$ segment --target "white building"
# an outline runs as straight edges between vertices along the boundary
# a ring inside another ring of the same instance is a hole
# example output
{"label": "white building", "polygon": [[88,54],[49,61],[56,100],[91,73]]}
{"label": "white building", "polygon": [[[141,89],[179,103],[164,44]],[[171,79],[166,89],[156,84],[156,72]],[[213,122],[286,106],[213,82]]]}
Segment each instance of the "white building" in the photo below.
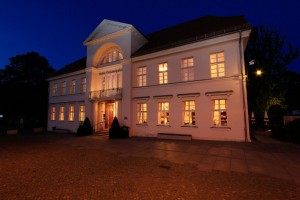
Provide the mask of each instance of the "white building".
{"label": "white building", "polygon": [[120,124],[129,126],[130,136],[157,137],[160,133],[184,135],[191,135],[192,139],[242,141],[250,141],[248,125],[248,115],[244,59],[244,53],[251,30],[250,26],[242,16],[222,17],[206,16],[167,28],[150,34],[144,35],[132,25],[104,19],[83,43],[88,48],[86,57],[59,70],[49,80],[50,85],[48,130],[51,131],[53,127],[70,130],[74,133],[85,116],[89,118],[96,132],[108,130],[115,115],[119,120]]}

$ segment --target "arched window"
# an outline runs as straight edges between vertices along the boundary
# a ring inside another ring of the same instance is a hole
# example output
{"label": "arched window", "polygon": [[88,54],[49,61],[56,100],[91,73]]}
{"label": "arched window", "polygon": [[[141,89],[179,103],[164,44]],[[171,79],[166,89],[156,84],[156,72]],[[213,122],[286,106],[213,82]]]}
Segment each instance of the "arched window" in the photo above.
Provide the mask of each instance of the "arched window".
{"label": "arched window", "polygon": [[103,64],[112,62],[123,59],[123,56],[119,48],[113,47],[108,49],[103,53],[103,54],[100,60],[100,64]]}

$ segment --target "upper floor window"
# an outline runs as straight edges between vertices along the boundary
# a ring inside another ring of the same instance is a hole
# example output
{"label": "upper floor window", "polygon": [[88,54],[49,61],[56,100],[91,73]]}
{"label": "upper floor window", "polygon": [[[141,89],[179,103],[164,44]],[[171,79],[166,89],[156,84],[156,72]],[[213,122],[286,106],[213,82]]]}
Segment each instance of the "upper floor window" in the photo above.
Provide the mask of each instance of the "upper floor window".
{"label": "upper floor window", "polygon": [[167,84],[168,82],[168,63],[162,63],[158,65],[159,69],[159,84]]}
{"label": "upper floor window", "polygon": [[100,64],[103,64],[112,62],[123,59],[123,56],[120,49],[113,47],[114,48],[110,48],[105,51],[100,60]]}
{"label": "upper floor window", "polygon": [[85,78],[81,78],[80,91],[81,93],[85,93],[86,91],[86,78],[84,77]]}
{"label": "upper floor window", "polygon": [[146,80],[147,68],[145,67],[140,67],[138,68],[137,69],[137,85],[138,87],[145,86],[146,86],[146,84],[147,78]]}
{"label": "upper floor window", "polygon": [[213,119],[213,125],[216,126],[227,126],[227,111],[226,100],[224,99],[214,99],[216,100],[212,100]]}
{"label": "upper floor window", "polygon": [[66,82],[64,82],[66,81],[62,82],[61,89],[61,95],[65,95],[66,93]]}
{"label": "upper floor window", "polygon": [[70,85],[70,94],[75,94],[75,89],[76,81],[75,80],[71,80]]}
{"label": "upper floor window", "polygon": [[57,91],[58,87],[57,83],[54,83],[52,89],[52,96],[57,96]]}
{"label": "upper floor window", "polygon": [[225,76],[225,71],[224,56],[224,52],[217,52],[219,53],[214,53],[210,54],[210,64],[211,78],[221,77]]}
{"label": "upper floor window", "polygon": [[194,60],[191,56],[191,58],[188,58],[182,59],[181,64],[182,79],[183,81],[187,81],[194,80]]}

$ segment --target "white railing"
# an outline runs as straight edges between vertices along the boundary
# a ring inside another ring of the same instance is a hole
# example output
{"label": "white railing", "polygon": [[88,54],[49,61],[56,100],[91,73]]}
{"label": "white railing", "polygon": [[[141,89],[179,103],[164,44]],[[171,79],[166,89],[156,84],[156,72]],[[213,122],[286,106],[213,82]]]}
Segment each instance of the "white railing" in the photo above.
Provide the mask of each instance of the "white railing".
{"label": "white railing", "polygon": [[92,91],[90,92],[89,97],[90,99],[94,99],[109,98],[121,98],[122,96],[122,88],[115,88],[113,89],[100,90]]}

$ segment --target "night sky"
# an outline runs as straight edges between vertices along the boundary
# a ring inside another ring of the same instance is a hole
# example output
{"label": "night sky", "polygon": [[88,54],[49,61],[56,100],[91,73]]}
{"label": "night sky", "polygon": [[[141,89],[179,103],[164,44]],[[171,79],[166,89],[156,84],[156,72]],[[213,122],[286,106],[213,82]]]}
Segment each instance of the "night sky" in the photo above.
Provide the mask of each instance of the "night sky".
{"label": "night sky", "polygon": [[[153,0],[149,1],[137,0],[128,1],[124,0],[56,0],[49,1],[38,0],[7,0],[0,3],[0,68],[4,68],[5,65],[9,64],[9,58],[20,54],[24,54],[31,51],[35,51],[46,57],[51,65],[56,69],[58,69],[85,56],[86,50],[82,43],[103,19],[108,19],[122,22],[134,25],[138,29],[144,34],[147,34],[167,27],[173,25],[206,15],[228,16],[239,15],[244,15],[251,25],[267,25],[265,26],[276,28],[281,35],[286,36],[286,40],[291,43],[294,47],[300,47],[300,0],[205,0]],[[288,69],[296,71],[300,74],[300,57],[288,66]]]}

